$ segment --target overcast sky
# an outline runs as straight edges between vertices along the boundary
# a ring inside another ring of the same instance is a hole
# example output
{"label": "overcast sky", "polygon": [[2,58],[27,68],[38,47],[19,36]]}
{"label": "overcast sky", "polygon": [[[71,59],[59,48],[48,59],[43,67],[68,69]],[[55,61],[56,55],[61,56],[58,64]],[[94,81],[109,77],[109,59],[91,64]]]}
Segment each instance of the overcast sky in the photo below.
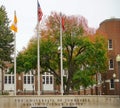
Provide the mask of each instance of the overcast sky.
{"label": "overcast sky", "polygon": [[[50,14],[52,11],[61,12],[64,14],[69,15],[81,15],[85,17],[88,21],[88,23],[89,27],[98,28],[100,23],[104,20],[106,19],[113,18],[120,18],[120,0],[39,0],[43,13],[45,16]],[[18,21],[18,31],[16,35],[17,39],[17,50],[20,51],[24,46],[25,48],[30,39],[34,34],[35,24],[36,26],[37,20],[37,0],[0,0],[0,6],[3,5],[4,5],[8,14],[8,18],[13,22],[14,10],[16,10]]]}

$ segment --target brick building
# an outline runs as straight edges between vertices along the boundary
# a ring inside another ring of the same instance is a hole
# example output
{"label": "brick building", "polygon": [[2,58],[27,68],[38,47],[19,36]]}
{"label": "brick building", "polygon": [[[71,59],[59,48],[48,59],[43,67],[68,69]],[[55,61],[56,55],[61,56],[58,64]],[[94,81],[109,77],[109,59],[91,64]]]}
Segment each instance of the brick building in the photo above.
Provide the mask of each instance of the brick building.
{"label": "brick building", "polygon": [[[116,57],[119,53],[120,55],[120,19],[107,19],[101,23],[97,31],[98,32],[104,35],[108,40],[108,68],[107,72],[101,75],[99,72],[96,76],[96,79],[98,83],[84,90],[84,88],[80,87],[80,93],[81,95],[85,94],[98,95],[120,95],[120,82],[119,84],[120,75],[118,69],[118,62],[116,62]],[[16,88],[17,94],[37,94],[38,86],[37,75],[30,71],[30,72],[26,74],[22,73],[21,74],[17,74],[16,81],[17,83]],[[54,81],[54,76],[50,74],[46,73],[45,72],[42,76],[41,74],[40,83],[40,90],[42,94],[59,94],[60,92],[60,85],[56,85]],[[14,76],[11,72],[11,74],[7,74],[7,68],[6,71],[3,72],[6,74],[2,74],[2,70],[0,70],[0,90],[4,91],[14,92]]]}
{"label": "brick building", "polygon": [[116,57],[119,53],[120,55],[120,19],[112,18],[114,19],[108,19],[102,22],[99,27],[98,30],[98,32],[102,33],[108,40],[108,69],[106,73],[102,75],[102,94],[109,95],[113,95],[113,94],[117,95],[120,94],[120,74],[118,70],[118,62],[116,61]]}
{"label": "brick building", "polygon": [[[33,95],[37,94],[38,88],[38,77],[35,73],[34,75],[30,70],[30,72],[25,74],[26,73],[17,74],[16,77],[16,94],[23,95],[28,95],[32,94]],[[43,94],[53,94],[57,93],[55,91],[54,83],[54,79],[53,75],[52,75],[48,73],[44,73],[44,74],[40,76],[40,93]],[[14,74],[10,73],[12,74],[6,74],[8,73],[4,74],[3,85],[3,93],[9,92],[10,93],[14,93],[15,87],[14,89],[15,85]]]}
{"label": "brick building", "polygon": [[[25,95],[30,94],[37,94],[38,88],[38,80],[37,80],[38,78],[37,73],[33,70],[26,73],[23,72],[19,74],[16,74],[16,94],[21,94],[19,95],[27,94]],[[2,69],[0,67],[0,95],[1,93],[4,94],[12,93],[13,95],[15,88],[15,80],[14,73],[9,73],[9,70],[11,66],[10,66],[11,64],[10,63],[6,63],[6,68]],[[60,90],[59,87],[57,89],[54,85],[54,79],[53,75],[52,75],[48,73],[43,73],[45,74],[40,75],[40,90],[41,94],[53,94]]]}

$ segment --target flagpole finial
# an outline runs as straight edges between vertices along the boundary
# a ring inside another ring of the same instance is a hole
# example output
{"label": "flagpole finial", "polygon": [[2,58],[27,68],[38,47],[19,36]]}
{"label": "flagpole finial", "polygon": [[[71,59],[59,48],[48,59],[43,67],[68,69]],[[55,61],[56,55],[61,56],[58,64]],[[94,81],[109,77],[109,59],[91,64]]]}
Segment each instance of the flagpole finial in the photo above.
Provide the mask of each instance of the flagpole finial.
{"label": "flagpole finial", "polygon": [[60,17],[62,17],[62,12],[60,12]]}
{"label": "flagpole finial", "polygon": [[14,15],[16,15],[16,10],[14,10]]}

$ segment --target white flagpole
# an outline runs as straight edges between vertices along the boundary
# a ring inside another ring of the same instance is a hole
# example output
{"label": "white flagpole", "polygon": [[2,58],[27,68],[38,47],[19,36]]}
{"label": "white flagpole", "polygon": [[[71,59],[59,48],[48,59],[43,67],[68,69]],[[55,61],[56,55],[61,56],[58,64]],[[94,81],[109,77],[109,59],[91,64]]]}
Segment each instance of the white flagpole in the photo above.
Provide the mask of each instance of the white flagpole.
{"label": "white flagpole", "polygon": [[[14,31],[14,94],[16,97],[16,31]],[[14,11],[14,22],[13,21],[15,27],[16,25],[16,24],[15,20],[18,20],[16,19],[15,18],[16,16],[16,11]]]}
{"label": "white flagpole", "polygon": [[14,31],[14,93],[16,97],[16,33]]}
{"label": "white flagpole", "polygon": [[62,48],[63,50],[62,45],[62,14],[60,12],[60,63],[61,69],[60,67],[61,73],[61,95],[63,95],[63,55]]}
{"label": "white flagpole", "polygon": [[17,23],[16,11],[14,11],[14,19],[13,23],[10,27],[10,29],[14,31],[14,95],[16,95],[16,38],[17,26],[16,27]]}
{"label": "white flagpole", "polygon": [[[40,38],[39,33],[40,35],[39,30],[39,23],[38,16],[39,18],[38,14],[37,12],[37,57],[38,57],[37,60],[37,67],[38,71],[37,69],[38,73],[38,95],[40,95]],[[38,0],[37,1],[37,11],[38,13]]]}
{"label": "white flagpole", "polygon": [[39,30],[39,22],[38,24],[37,27],[38,25],[37,30],[37,52],[38,60],[37,58],[38,71],[38,95],[40,95],[40,43]]}

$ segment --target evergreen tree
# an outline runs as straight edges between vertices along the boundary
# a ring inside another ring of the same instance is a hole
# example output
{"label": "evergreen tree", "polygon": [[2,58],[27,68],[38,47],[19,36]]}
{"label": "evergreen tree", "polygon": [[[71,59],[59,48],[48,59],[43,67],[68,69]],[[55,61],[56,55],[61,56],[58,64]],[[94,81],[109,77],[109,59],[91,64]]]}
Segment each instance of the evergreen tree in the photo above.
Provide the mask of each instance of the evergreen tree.
{"label": "evergreen tree", "polygon": [[3,69],[4,65],[5,60],[6,61],[9,61],[9,63],[12,59],[11,55],[13,54],[13,50],[14,46],[13,42],[14,40],[13,34],[10,29],[9,24],[10,22],[7,16],[7,14],[6,10],[4,6],[1,6],[0,9],[0,65]]}

